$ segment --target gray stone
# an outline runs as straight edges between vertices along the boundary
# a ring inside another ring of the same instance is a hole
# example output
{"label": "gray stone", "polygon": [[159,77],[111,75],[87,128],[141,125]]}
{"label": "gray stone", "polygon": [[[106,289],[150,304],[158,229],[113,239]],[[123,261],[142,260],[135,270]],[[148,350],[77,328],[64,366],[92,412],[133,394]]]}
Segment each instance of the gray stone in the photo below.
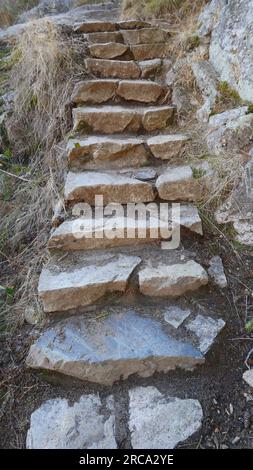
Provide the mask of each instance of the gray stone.
{"label": "gray stone", "polygon": [[228,283],[227,284],[227,279],[225,274],[223,265],[222,260],[219,256],[213,256],[209,263],[208,273],[212,280],[221,288],[226,288]]}
{"label": "gray stone", "polygon": [[38,311],[36,311],[34,307],[31,306],[27,306],[24,313],[24,317],[27,323],[31,325],[35,325],[40,321],[41,317]]}
{"label": "gray stone", "polygon": [[200,351],[205,355],[209,350],[213,344],[216,338],[220,332],[225,326],[225,322],[221,319],[214,319],[210,317],[205,317],[201,315],[197,315],[197,317],[187,325],[187,329],[195,334],[198,339],[199,344],[198,347]]}
{"label": "gray stone", "polygon": [[142,181],[148,181],[152,180],[156,178],[157,174],[156,170],[155,170],[151,168],[144,168],[146,169],[139,170],[134,173],[134,177]]}
{"label": "gray stone", "polygon": [[241,117],[245,116],[248,112],[248,106],[240,106],[240,107],[228,110],[224,112],[217,114],[212,115],[209,120],[209,126],[210,128],[223,126],[233,122]]}
{"label": "gray stone", "polygon": [[199,264],[194,261],[187,261],[186,263],[176,264],[172,264],[160,263],[156,266],[149,264],[141,269],[139,272],[139,279],[140,291],[143,295],[158,297],[178,297],[187,293],[198,289],[208,283],[208,277],[206,271]]}
{"label": "gray stone", "polygon": [[127,286],[127,282],[135,267],[140,263],[141,259],[135,256],[102,254],[91,257],[87,256],[80,257],[74,261],[69,265],[67,261],[59,265],[53,263],[43,268],[39,281],[38,291],[43,303],[45,312],[50,312],[63,311],[76,308],[94,303],[107,293],[118,292],[124,292]]}
{"label": "gray stone", "polygon": [[172,306],[172,307],[167,308],[165,314],[164,312],[164,317],[165,321],[175,328],[179,328],[181,325],[185,320],[187,318],[191,315],[191,311],[189,309],[185,310],[181,309],[181,308],[176,306]]}
{"label": "gray stone", "polygon": [[203,417],[203,412],[200,404],[198,400],[188,399],[181,399],[174,397],[165,396],[154,387],[138,387],[129,391],[130,402],[129,407],[130,418],[129,419],[129,428],[131,435],[131,441],[133,449],[174,449],[179,443],[184,441],[200,429]]}
{"label": "gray stone", "polygon": [[247,384],[251,387],[253,387],[253,369],[251,369],[244,372],[243,377],[243,378]]}
{"label": "gray stone", "polygon": [[68,404],[68,400],[59,398],[49,400],[43,403],[37,410],[32,413],[30,428],[27,435],[26,445],[27,449],[110,449],[116,449],[117,445],[115,439],[115,419],[113,407],[113,396],[108,397],[104,413],[101,401],[98,395],[82,395],[79,400],[72,405]]}
{"label": "gray stone", "polygon": [[44,333],[31,348],[27,360],[27,365],[33,368],[57,371],[80,379],[107,385],[111,385],[122,378],[125,379],[135,373],[143,377],[151,376],[156,372],[165,372],[178,367],[192,370],[195,366],[204,362],[204,358],[200,352],[189,343],[174,339],[164,331],[160,322],[137,313],[133,310],[126,310],[121,308],[115,313],[103,310],[94,318],[74,317],[61,322]]}
{"label": "gray stone", "polygon": [[159,195],[162,199],[170,201],[182,200],[187,201],[197,201],[202,199],[204,195],[205,189],[204,183],[202,178],[195,178],[193,172],[192,168],[189,166],[180,166],[173,168],[169,168],[163,173],[159,177],[156,182],[156,187]]}
{"label": "gray stone", "polygon": [[208,122],[209,117],[216,102],[216,99],[218,95],[218,77],[213,67],[208,60],[202,60],[200,61],[196,61],[191,63],[192,70],[196,80],[198,87],[200,90],[204,99],[204,105],[199,109],[197,113],[197,117],[200,122]]}
{"label": "gray stone", "polygon": [[237,234],[236,236],[236,240],[240,243],[246,246],[253,246],[253,216],[251,219],[247,220],[238,220],[233,223],[233,226]]}

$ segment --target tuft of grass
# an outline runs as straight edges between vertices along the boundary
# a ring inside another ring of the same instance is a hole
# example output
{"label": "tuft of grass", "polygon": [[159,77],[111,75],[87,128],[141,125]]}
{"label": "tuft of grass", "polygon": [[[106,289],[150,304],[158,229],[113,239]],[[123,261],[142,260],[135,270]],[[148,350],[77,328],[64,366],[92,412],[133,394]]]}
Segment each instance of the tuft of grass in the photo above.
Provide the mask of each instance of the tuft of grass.
{"label": "tuft of grass", "polygon": [[11,25],[14,24],[20,14],[26,11],[35,6],[39,3],[39,0],[0,0],[0,27],[6,27]]}
{"label": "tuft of grass", "polygon": [[212,114],[216,114],[232,108],[240,106],[243,102],[240,97],[239,93],[230,86],[227,81],[221,81],[218,85],[218,92],[219,92]]}

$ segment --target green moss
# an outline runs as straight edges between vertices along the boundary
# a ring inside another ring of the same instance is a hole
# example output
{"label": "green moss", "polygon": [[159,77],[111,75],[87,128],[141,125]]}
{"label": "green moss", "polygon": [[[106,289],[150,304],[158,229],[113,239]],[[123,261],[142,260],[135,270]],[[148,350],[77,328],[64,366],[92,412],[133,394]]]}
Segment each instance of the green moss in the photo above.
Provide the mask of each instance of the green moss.
{"label": "green moss", "polygon": [[75,148],[81,148],[81,146],[79,142],[77,142],[74,144]]}
{"label": "green moss", "polygon": [[191,167],[193,175],[194,180],[195,179],[199,179],[206,175],[206,170],[205,170],[201,168]]}

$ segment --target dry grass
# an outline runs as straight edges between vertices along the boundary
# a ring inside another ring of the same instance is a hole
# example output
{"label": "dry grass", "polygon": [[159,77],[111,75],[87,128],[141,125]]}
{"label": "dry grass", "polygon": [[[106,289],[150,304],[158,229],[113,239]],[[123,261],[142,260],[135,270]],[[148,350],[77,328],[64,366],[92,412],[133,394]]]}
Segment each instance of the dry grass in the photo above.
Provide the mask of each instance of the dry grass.
{"label": "dry grass", "polygon": [[13,160],[26,167],[20,175],[28,181],[5,177],[5,185],[11,183],[11,193],[8,198],[9,213],[2,218],[0,232],[0,258],[2,277],[0,284],[14,287],[13,302],[3,304],[0,321],[9,327],[15,326],[18,321],[22,321],[24,308],[33,304],[38,311],[39,307],[36,295],[36,285],[38,276],[45,253],[44,249],[49,235],[52,215],[52,207],[59,197],[62,185],[65,162],[64,153],[65,146],[62,142],[70,126],[70,108],[68,104],[74,81],[83,78],[85,49],[82,41],[80,44],[67,36],[57,27],[45,20],[33,22],[23,35],[14,54],[16,58],[16,64],[12,70],[12,84],[16,92],[14,103],[14,111],[7,124]]}
{"label": "dry grass", "polygon": [[35,6],[39,3],[38,0],[0,0],[0,27],[6,27],[12,25],[16,20],[20,14],[29,9]]}
{"label": "dry grass", "polygon": [[194,2],[190,0],[123,0],[122,9],[122,16],[125,18],[135,17],[146,18],[150,18],[165,17],[173,23],[177,22],[191,15],[195,15],[206,2],[206,0],[195,0]]}

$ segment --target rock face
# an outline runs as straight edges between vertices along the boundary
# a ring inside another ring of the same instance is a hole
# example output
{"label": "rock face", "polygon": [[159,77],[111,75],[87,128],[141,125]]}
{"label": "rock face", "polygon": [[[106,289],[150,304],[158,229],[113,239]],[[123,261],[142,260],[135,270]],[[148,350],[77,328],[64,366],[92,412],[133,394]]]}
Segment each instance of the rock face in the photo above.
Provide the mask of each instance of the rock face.
{"label": "rock face", "polygon": [[78,266],[77,260],[71,265],[62,265],[61,270],[53,265],[44,268],[40,276],[38,291],[43,303],[45,312],[63,311],[91,304],[102,297],[107,293],[112,292],[124,292],[127,286],[127,282],[133,270],[140,263],[141,259],[133,256],[115,255],[96,255],[81,259]]}
{"label": "rock face", "polygon": [[208,352],[214,341],[217,336],[224,327],[226,323],[221,319],[216,320],[210,317],[205,317],[199,314],[196,318],[187,325],[187,329],[195,334],[198,339],[199,344],[198,346],[201,352],[204,354]]}
{"label": "rock face", "polygon": [[140,270],[139,275],[139,281],[141,293],[148,296],[161,297],[177,297],[183,295],[188,292],[196,290],[202,286],[206,285],[208,282],[208,277],[204,269],[194,261],[189,261],[185,263],[173,265],[160,264],[156,267],[152,266],[147,266]]}
{"label": "rock face", "polygon": [[190,399],[181,399],[173,397],[167,397],[163,395],[154,387],[138,387],[129,391],[130,402],[129,409],[130,413],[129,428],[131,435],[131,441],[133,449],[174,449],[178,443],[185,440],[200,429],[203,417],[203,413],[199,401]]}
{"label": "rock face", "polygon": [[191,66],[198,86],[201,91],[202,95],[204,99],[204,103],[202,107],[197,111],[197,117],[200,122],[208,122],[209,117],[216,102],[216,98],[219,96],[218,89],[218,76],[210,62],[206,60],[202,60],[200,61],[192,62]]}
{"label": "rock face", "polygon": [[156,372],[167,371],[179,367],[187,369],[191,369],[205,361],[202,354],[189,343],[174,339],[163,330],[161,323],[151,318],[138,314],[132,310],[119,309],[119,312],[106,315],[100,314],[99,318],[87,319],[83,316],[68,319],[58,324],[44,333],[31,348],[27,361],[28,366],[39,369],[45,369],[58,372],[92,382],[110,385],[121,378],[125,379],[136,372],[139,376],[147,377],[152,375]]}
{"label": "rock face", "polygon": [[115,425],[115,418],[113,408],[113,396],[108,397],[104,415],[102,404],[98,395],[82,395],[80,400],[69,406],[67,399],[54,399],[46,401],[42,406],[32,413],[30,428],[27,435],[26,448],[28,449],[116,449],[117,445],[115,439],[114,431]]}
{"label": "rock face", "polygon": [[253,0],[231,0],[228,2],[224,0],[213,0],[208,6],[207,14],[209,14],[209,28],[206,28],[205,19],[203,12],[200,20],[202,24],[200,34],[208,33],[212,28],[209,56],[210,54],[210,61],[218,73],[223,81],[227,81],[240,95],[242,99],[253,102]]}

